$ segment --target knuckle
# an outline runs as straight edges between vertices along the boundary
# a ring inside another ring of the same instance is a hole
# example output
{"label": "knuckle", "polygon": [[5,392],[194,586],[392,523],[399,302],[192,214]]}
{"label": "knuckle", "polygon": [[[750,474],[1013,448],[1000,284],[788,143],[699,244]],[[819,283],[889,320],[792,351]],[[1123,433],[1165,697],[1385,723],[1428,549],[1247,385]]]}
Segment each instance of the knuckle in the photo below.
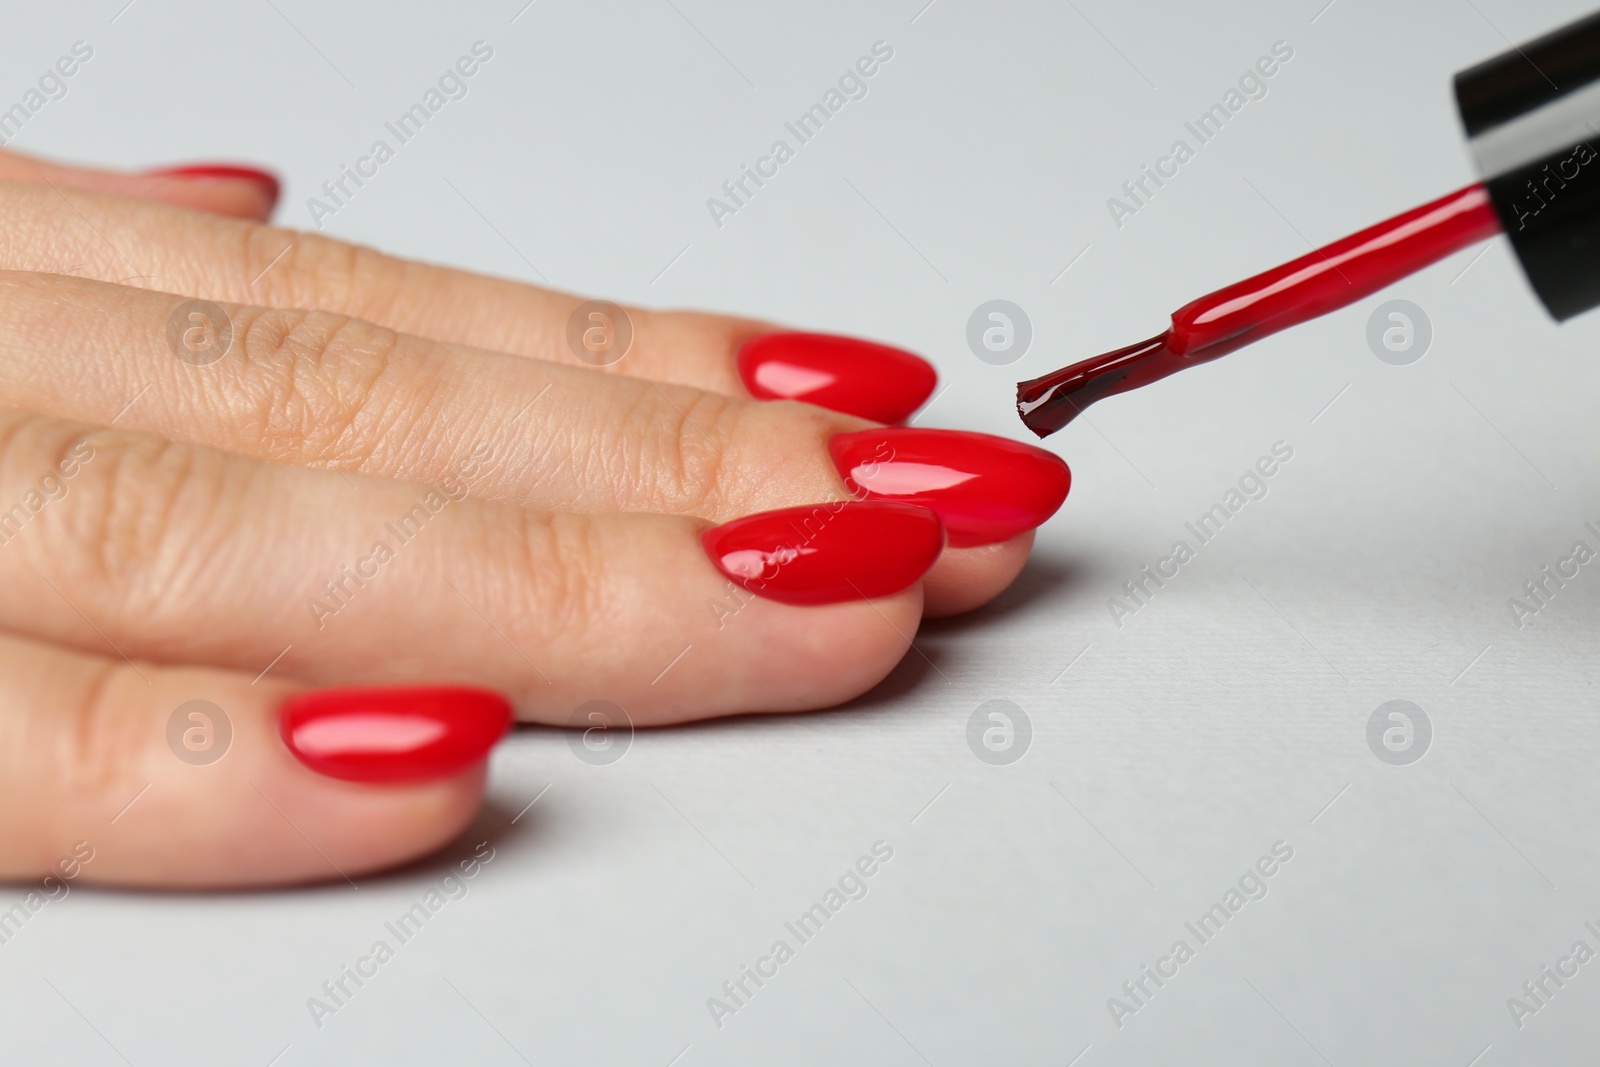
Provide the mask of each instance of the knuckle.
{"label": "knuckle", "polygon": [[604,605],[606,553],[600,524],[592,517],[578,514],[523,512],[518,542],[521,554],[515,565],[522,579],[520,590],[512,593],[517,617],[535,620],[537,647],[546,647],[556,641],[580,638],[618,614]]}
{"label": "knuckle", "polygon": [[136,686],[145,687],[128,665],[97,662],[80,684],[82,688],[65,702],[67,706],[51,709],[51,718],[61,717],[46,727],[55,729],[59,751],[53,767],[59,776],[54,786],[78,808],[98,806],[133,793],[136,768],[155,735],[150,715],[141,713]]}
{"label": "knuckle", "polygon": [[641,450],[639,481],[649,487],[650,493],[668,512],[714,517],[730,492],[737,496],[737,487],[726,485],[726,478],[736,476],[725,460],[728,452],[742,436],[746,405],[718,394],[676,389],[676,398],[661,392],[655,411],[655,431],[647,436],[653,447]]}
{"label": "knuckle", "polygon": [[217,513],[229,489],[222,456],[204,455],[193,447],[153,437],[97,430],[77,437],[68,447],[93,459],[82,467],[72,491],[78,498],[66,514],[77,553],[52,552],[53,567],[70,569],[63,577],[72,587],[100,600],[113,600],[129,618],[153,618],[178,590],[190,589],[189,574],[204,556],[178,546],[204,534],[210,516]]}
{"label": "knuckle", "polygon": [[387,405],[400,403],[405,391],[389,388],[402,338],[394,331],[346,316],[322,312],[259,310],[242,312],[249,321],[234,327],[243,336],[246,367],[247,412],[262,449],[272,458],[287,462],[358,468],[369,462],[377,446],[377,428],[388,420]]}
{"label": "knuckle", "polygon": [[2,876],[36,878],[53,867],[87,827],[105,824],[108,807],[113,812],[140,788],[133,783],[140,754],[148,752],[153,735],[148,717],[129,713],[131,669],[92,658],[73,656],[14,640],[7,641],[6,656],[14,658],[11,684],[16,705],[0,724],[0,792],[8,806],[6,846],[0,861]]}
{"label": "knuckle", "polygon": [[309,308],[335,308],[365,319],[385,322],[401,302],[411,269],[406,262],[371,249],[325,237],[268,226],[251,226],[246,232],[243,258],[252,290],[263,295],[261,301],[270,305]]}

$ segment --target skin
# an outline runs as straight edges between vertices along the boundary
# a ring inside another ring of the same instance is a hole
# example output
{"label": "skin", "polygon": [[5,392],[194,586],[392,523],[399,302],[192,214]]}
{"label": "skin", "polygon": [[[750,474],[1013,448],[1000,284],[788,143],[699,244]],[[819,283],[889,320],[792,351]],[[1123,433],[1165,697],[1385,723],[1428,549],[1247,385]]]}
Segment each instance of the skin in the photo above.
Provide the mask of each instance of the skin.
{"label": "skin", "polygon": [[[443,781],[380,787],[329,780],[301,765],[275,736],[278,705],[309,687],[458,682],[506,692],[523,721],[560,725],[580,702],[604,696],[645,727],[737,712],[806,710],[840,704],[873,687],[905,653],[922,617],[969,611],[1003,591],[1025,564],[1032,534],[999,545],[947,550],[923,582],[883,600],[800,608],[731,594],[697,542],[706,526],[758,511],[844,498],[846,492],[825,451],[830,436],[872,424],[803,404],[751,401],[733,369],[738,344],[773,325],[714,315],[629,309],[636,338],[626,357],[603,370],[582,365],[566,347],[566,320],[583,298],[419,263],[264,224],[270,205],[248,180],[186,181],[57,166],[0,151],[0,513],[43,488],[51,498],[0,551],[0,808],[0,879],[38,880],[83,840],[95,850],[78,881],[158,887],[266,886],[353,876],[426,855],[461,832],[482,799],[482,767]],[[200,768],[175,759],[165,740],[172,709],[198,698],[225,708],[235,734],[225,759]],[[165,332],[177,306],[194,297],[221,304],[233,325],[232,349],[206,367],[175,358]],[[432,486],[450,490],[450,502],[386,564],[359,563]],[[307,606],[346,564],[378,572],[333,612],[318,615]],[[707,602],[743,607],[719,621]],[[72,477],[42,482],[76,456]]]}

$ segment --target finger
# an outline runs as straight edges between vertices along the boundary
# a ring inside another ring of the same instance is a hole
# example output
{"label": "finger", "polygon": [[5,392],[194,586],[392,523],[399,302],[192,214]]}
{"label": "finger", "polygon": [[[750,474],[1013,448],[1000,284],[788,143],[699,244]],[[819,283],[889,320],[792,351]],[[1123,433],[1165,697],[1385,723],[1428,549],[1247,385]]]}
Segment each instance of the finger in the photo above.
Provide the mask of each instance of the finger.
{"label": "finger", "polygon": [[[921,578],[943,547],[943,530],[927,510],[902,505],[841,502],[741,519],[708,542],[703,521],[674,516],[545,514],[392,481],[264,463],[192,445],[9,411],[0,413],[0,619],[0,629],[103,654],[168,664],[197,664],[339,686],[450,679],[513,695],[524,717],[557,724],[589,699],[613,700],[643,725],[728,713],[832,707],[882,679],[904,653],[922,612]],[[496,458],[482,451],[469,457],[465,477]]]}
{"label": "finger", "polygon": [[1034,541],[1034,533],[1029,531],[998,543],[963,549],[947,549],[924,580],[924,616],[928,618],[944,618],[972,611],[986,604],[1011,584],[1022,571],[1028,560]]}
{"label": "finger", "polygon": [[581,297],[523,284],[399,259],[319,236],[178,211],[166,206],[76,194],[69,199],[44,187],[0,186],[0,207],[13,222],[0,237],[0,267],[123,281],[220,302],[335,312],[398,331],[452,343],[693,387],[732,396],[797,399],[883,422],[902,421],[931,395],[936,377],[930,364],[906,351],[852,339],[788,332],[754,320],[694,313],[593,307]]}
{"label": "finger", "polygon": [[[458,481],[457,463],[475,447],[486,447],[501,459],[472,483],[472,493],[543,511],[641,511],[696,515],[713,521],[847,495],[872,496],[930,507],[944,520],[954,552],[1010,541],[1046,520],[1061,505],[1071,481],[1065,463],[1040,448],[985,435],[899,428],[885,429],[802,405],[757,403],[410,338],[338,316],[229,307],[204,310],[172,296],[49,275],[1,274],[0,404],[205,443],[280,462],[315,465],[440,486]],[[1015,549],[940,564],[930,610],[945,614],[987,600],[1011,582],[1026,557]],[[191,328],[212,341],[194,355],[180,343]]]}
{"label": "finger", "polygon": [[216,163],[179,165],[133,173],[50,162],[7,149],[0,149],[0,181],[33,183],[61,190],[68,189],[130,197],[223,216],[262,222],[270,218],[279,197],[280,183],[274,175],[258,168]]}
{"label": "finger", "polygon": [[[39,896],[62,896],[73,882],[168,888],[217,888],[348,880],[431,853],[459,835],[479,806],[485,778],[484,757],[509,724],[509,705],[495,694],[455,689],[303,692],[292,684],[227,671],[127,663],[0,634],[0,806],[6,813],[6,833],[0,836],[0,879],[44,879]],[[25,897],[23,911],[0,912],[0,924],[26,921],[32,908]],[[330,750],[342,775],[325,774]]]}

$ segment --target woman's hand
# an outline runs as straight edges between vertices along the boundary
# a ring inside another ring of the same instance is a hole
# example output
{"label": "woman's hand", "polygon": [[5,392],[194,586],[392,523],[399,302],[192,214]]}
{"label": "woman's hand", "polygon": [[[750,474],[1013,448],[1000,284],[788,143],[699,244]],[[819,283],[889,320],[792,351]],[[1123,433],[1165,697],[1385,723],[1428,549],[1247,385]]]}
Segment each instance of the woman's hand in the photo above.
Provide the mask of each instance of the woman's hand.
{"label": "woman's hand", "polygon": [[[1067,467],[1047,451],[983,435],[881,426],[909,415],[933,390],[932,368],[905,352],[720,316],[582,307],[579,297],[415,263],[259,223],[265,194],[250,178],[109,177],[2,157],[0,192],[0,474],[0,809],[10,813],[0,847],[0,877],[40,878],[82,840],[95,852],[80,878],[138,885],[248,885],[350,876],[421,855],[456,835],[478,805],[485,757],[509,717],[564,726],[587,701],[610,701],[641,727],[738,712],[802,710],[839,704],[875,685],[903,655],[922,615],[966,611],[997,595],[1024,565],[1032,533],[1067,494]],[[582,343],[585,329],[632,331],[625,355],[605,349]],[[220,763],[204,758],[224,725],[232,731]]]}

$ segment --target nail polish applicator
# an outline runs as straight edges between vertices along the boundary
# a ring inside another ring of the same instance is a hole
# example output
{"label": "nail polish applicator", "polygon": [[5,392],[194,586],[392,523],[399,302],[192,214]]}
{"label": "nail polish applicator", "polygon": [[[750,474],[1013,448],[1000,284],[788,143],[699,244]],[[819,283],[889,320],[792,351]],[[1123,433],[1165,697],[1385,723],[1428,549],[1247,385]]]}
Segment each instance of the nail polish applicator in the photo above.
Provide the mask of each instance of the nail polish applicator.
{"label": "nail polish applicator", "polygon": [[1291,261],[1197,299],[1172,314],[1170,326],[1159,335],[1018,384],[1017,407],[1023,422],[1041,438],[1061,429],[1094,401],[1158,381],[1184,368],[1218,358],[1273,333],[1349,305],[1455,252],[1504,232],[1533,291],[1556,321],[1563,321],[1600,304],[1600,86],[1600,16],[1598,12],[1457,74],[1453,82],[1457,107],[1480,182],[1366,228]]}

